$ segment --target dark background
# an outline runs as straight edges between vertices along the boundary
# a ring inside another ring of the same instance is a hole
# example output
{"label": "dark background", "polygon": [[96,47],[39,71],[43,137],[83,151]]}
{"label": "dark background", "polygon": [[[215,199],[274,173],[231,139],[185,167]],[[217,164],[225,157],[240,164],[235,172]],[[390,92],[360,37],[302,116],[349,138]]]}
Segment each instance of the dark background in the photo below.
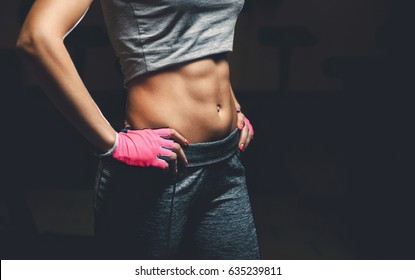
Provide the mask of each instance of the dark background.
{"label": "dark background", "polygon": [[[244,155],[248,181],[263,259],[415,259],[414,203],[414,83],[414,19],[406,2],[385,0],[321,1],[298,0],[294,1],[247,0],[237,25],[234,52],[230,58],[233,87],[245,113],[254,125],[256,132],[255,140]],[[15,55],[14,44],[22,21],[32,1],[22,0],[0,3],[0,79],[3,156],[0,207],[0,253],[3,258],[24,258],[71,259],[100,258],[92,241],[92,187],[96,162],[91,145],[83,139],[51,105]],[[66,42],[78,69],[93,97],[114,127],[122,123],[125,92],[118,64],[108,41],[99,5],[96,1],[81,24],[67,37]]]}

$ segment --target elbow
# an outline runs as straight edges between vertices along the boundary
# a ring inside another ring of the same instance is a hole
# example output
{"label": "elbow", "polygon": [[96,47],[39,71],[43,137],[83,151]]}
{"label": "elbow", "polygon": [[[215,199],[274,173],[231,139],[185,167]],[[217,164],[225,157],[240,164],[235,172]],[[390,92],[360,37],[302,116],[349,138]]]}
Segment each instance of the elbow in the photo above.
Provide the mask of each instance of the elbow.
{"label": "elbow", "polygon": [[28,32],[22,31],[19,35],[15,45],[16,47],[17,52],[24,57],[27,56],[36,54],[36,50],[38,43],[36,42],[40,40],[39,39]]}
{"label": "elbow", "polygon": [[15,45],[18,53],[23,57],[35,57],[40,56],[44,51],[52,49],[54,44],[57,44],[51,38],[42,32],[33,32],[29,30],[22,30],[18,37]]}

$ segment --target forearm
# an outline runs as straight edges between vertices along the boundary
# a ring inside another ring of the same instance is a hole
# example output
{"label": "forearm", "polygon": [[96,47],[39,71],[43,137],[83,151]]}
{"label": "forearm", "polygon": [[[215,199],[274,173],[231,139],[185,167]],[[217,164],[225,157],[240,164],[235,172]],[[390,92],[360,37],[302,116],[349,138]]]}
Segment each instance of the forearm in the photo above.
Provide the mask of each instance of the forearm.
{"label": "forearm", "polygon": [[113,144],[115,140],[115,131],[104,117],[89,93],[82,81],[67,51],[62,38],[51,36],[45,37],[29,34],[23,30],[18,40],[17,45],[22,57],[33,74],[50,99],[55,105],[76,128],[99,150],[104,151],[110,148]]}

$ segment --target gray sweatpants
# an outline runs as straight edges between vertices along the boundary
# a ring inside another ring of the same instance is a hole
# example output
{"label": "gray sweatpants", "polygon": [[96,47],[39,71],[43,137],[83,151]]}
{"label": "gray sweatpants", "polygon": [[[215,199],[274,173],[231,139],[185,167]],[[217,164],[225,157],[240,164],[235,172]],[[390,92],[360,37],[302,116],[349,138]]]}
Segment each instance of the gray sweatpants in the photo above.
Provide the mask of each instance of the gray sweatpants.
{"label": "gray sweatpants", "polygon": [[235,130],[225,139],[214,142],[191,144],[184,149],[189,162],[189,167],[180,167],[178,176],[163,173],[160,169],[128,166],[109,157],[102,158],[99,163],[95,186],[94,221],[95,234],[100,243],[100,250],[113,259],[125,258],[142,259],[259,259],[257,238],[246,185],[243,165],[240,160],[240,153],[238,149],[239,130]]}

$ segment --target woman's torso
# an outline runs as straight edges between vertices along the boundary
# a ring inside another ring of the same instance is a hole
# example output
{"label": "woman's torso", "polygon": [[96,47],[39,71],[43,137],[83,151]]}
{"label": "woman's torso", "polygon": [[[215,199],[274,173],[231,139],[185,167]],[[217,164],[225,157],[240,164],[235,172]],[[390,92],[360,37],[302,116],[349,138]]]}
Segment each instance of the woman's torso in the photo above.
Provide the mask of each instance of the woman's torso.
{"label": "woman's torso", "polygon": [[200,1],[182,0],[100,0],[112,44],[119,59],[124,77],[124,83],[128,89],[127,108],[126,117],[131,126],[135,129],[165,127],[174,128],[192,143],[218,140],[230,133],[236,126],[236,112],[229,82],[229,67],[225,53],[232,51],[235,24],[245,0]]}
{"label": "woman's torso", "polygon": [[218,140],[223,138],[236,128],[237,116],[229,79],[229,66],[225,54],[221,55],[214,55],[202,58],[143,75],[129,82],[126,111],[126,121],[135,129],[168,127],[175,129],[192,143],[204,142]]}

